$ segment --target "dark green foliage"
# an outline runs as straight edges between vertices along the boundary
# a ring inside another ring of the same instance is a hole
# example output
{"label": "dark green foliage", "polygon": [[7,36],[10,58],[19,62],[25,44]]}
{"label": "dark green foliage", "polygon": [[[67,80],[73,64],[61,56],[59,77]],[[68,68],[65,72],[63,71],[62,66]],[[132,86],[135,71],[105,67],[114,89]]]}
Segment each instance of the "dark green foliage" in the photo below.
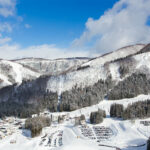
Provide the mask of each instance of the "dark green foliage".
{"label": "dark green foliage", "polygon": [[82,114],[81,116],[77,117],[75,117],[75,126],[80,125],[82,125],[82,121],[85,121],[86,120],[84,115]]}
{"label": "dark green foliage", "polygon": [[[148,79],[146,74],[141,73],[137,72],[139,73],[134,73],[123,80],[115,84],[115,81],[112,81],[112,79],[110,75],[105,81],[101,80],[98,81],[98,82],[91,86],[83,88],[78,88],[76,85],[73,89],[72,87],[72,90],[63,92],[61,98],[60,110],[63,111],[72,111],[81,108],[93,105],[98,103],[106,97],[111,100],[116,100],[126,98],[130,98],[135,97],[140,94],[146,94],[150,93],[150,80]],[[132,69],[134,66],[134,60],[130,58],[128,58],[127,63],[123,62],[120,65],[120,72],[122,77],[124,77],[129,71],[130,73],[129,69]],[[127,67],[131,65],[133,67]]]}
{"label": "dark green foliage", "polygon": [[25,124],[25,128],[30,130],[31,132],[32,137],[38,136],[41,132],[42,130],[42,128],[46,127],[51,125],[51,121],[50,118],[44,117],[33,117],[35,118],[30,118],[26,119]]}
{"label": "dark green foliage", "polygon": [[7,102],[1,102],[0,105],[0,117],[11,116],[16,116],[22,118],[32,117],[31,116],[32,114],[36,114],[40,112],[40,111],[39,107],[35,106],[32,104],[20,104],[15,102],[11,102],[9,101]]}
{"label": "dark green foliage", "polygon": [[125,76],[129,71],[129,66],[120,66],[119,69],[119,71],[121,78]]}
{"label": "dark green foliage", "polygon": [[86,69],[90,67],[89,65],[85,65],[87,66],[82,66],[77,68],[77,70],[82,70]]}
{"label": "dark green foliage", "polygon": [[147,141],[147,150],[150,150],[150,137]]}
{"label": "dark green foliage", "polygon": [[59,112],[62,112],[63,110],[63,106],[61,102],[58,107]]}
{"label": "dark green foliage", "polygon": [[[145,74],[141,73],[133,73],[133,74],[126,78],[122,81],[118,82],[118,84],[115,84],[114,80],[113,82],[111,76],[108,77],[105,81],[101,80],[100,80],[92,86],[87,87],[83,88],[79,88],[76,86],[69,91],[66,91],[62,93],[62,101],[60,105],[61,111],[72,111],[81,108],[93,105],[98,103],[106,97],[109,99],[114,100],[116,100],[126,98],[130,98],[135,97],[140,94],[146,94],[150,93],[150,81]],[[123,64],[126,62],[122,62],[120,69],[121,75],[123,77],[125,76],[133,66],[134,62],[135,61],[130,58],[127,60],[127,64]],[[127,67],[131,64],[132,67]]]}
{"label": "dark green foliage", "polygon": [[126,98],[131,98],[136,96],[140,94],[148,94],[150,91],[150,80],[148,80],[146,75],[141,73],[137,74],[136,73],[132,74],[132,75],[128,77],[124,80],[120,82],[109,92],[107,96],[108,96],[108,99],[114,100]]}
{"label": "dark green foliage", "polygon": [[128,105],[128,107],[124,110],[123,115],[123,119],[134,119],[138,118],[142,119],[145,118],[150,117],[150,100],[146,100],[148,101],[141,101]]}
{"label": "dark green foliage", "polygon": [[82,114],[80,117],[80,120],[85,120],[85,115]]}
{"label": "dark green foliage", "polygon": [[139,51],[138,54],[149,52],[150,52],[150,44],[147,44],[144,48]]}
{"label": "dark green foliage", "polygon": [[43,99],[39,99],[38,102],[34,103],[34,102],[30,104],[31,103],[24,102],[24,103],[9,101],[11,100],[4,102],[0,102],[0,117],[7,116],[14,116],[18,117],[23,118],[31,117],[31,115],[40,113],[42,111],[45,109],[49,109],[51,111],[56,111],[57,109],[56,110],[57,106],[57,103],[54,102],[52,98],[51,100],[53,94],[51,94],[51,97],[46,97],[46,95]]}
{"label": "dark green foliage", "polygon": [[16,85],[5,87],[0,90],[0,116],[14,116],[26,118],[24,117],[30,117],[32,114],[39,113],[39,112],[45,110],[43,109],[48,109],[53,112],[56,111],[57,111],[57,100],[58,96],[57,93],[49,92],[46,88],[47,82],[49,78],[50,77],[41,77],[36,80],[30,81],[23,81],[23,82],[20,86]]}
{"label": "dark green foliage", "polygon": [[81,125],[80,124],[80,117],[75,117],[75,126]]}
{"label": "dark green foliage", "polygon": [[58,116],[58,123],[62,123],[64,120],[63,116]]}
{"label": "dark green foliage", "polygon": [[113,84],[111,77],[112,76],[109,76],[106,81],[100,80],[92,86],[87,87],[83,88],[78,88],[76,85],[73,89],[72,87],[72,90],[63,92],[61,98],[61,103],[60,105],[61,111],[72,111],[81,108],[93,105],[98,103],[102,100],[103,100],[106,95],[108,91],[108,90],[112,88]]}
{"label": "dark green foliage", "polygon": [[[73,87],[71,90],[63,92],[61,96],[61,102],[58,106],[58,95],[56,92],[54,93],[47,90],[47,83],[52,76],[43,76],[35,80],[28,81],[24,81],[20,86],[16,85],[5,87],[0,90],[0,116],[10,116],[12,115],[20,117],[28,117],[35,113],[38,113],[46,108],[52,112],[61,111],[71,111],[85,107],[97,104],[106,97],[109,99],[115,100],[119,99],[128,98],[134,97],[140,94],[146,94],[150,93],[150,81],[145,74],[141,73],[135,73],[120,82],[116,83],[112,79],[110,75],[106,80],[100,80],[93,85],[86,87],[82,88],[82,87],[78,88],[77,86]],[[120,63],[120,67],[119,71],[120,71],[122,78],[129,72],[128,69],[131,69],[130,64],[133,63],[131,66],[133,67],[134,62],[131,58],[127,60],[125,60],[121,60],[125,62]],[[114,116],[120,117],[118,112]],[[106,64],[105,68],[108,67],[107,64]],[[4,104],[5,109],[2,108]],[[126,61],[129,62],[125,65]],[[114,111],[112,115],[114,115]]]}
{"label": "dark green foliage", "polygon": [[107,112],[103,111],[103,118],[106,118],[106,113]]}
{"label": "dark green foliage", "polygon": [[[129,59],[132,59],[132,56],[139,54],[145,53],[150,51],[150,44],[147,45],[138,52],[136,53],[134,53],[124,57],[116,59],[117,60],[109,61],[112,62],[118,62],[125,61]],[[129,46],[128,45],[128,47],[129,47]],[[125,47],[124,46],[124,48],[125,48]]]}
{"label": "dark green foliage", "polygon": [[113,117],[121,118],[123,114],[124,109],[123,106],[124,105],[118,104],[112,104],[110,108],[110,116]]}
{"label": "dark green foliage", "polygon": [[112,117],[123,118],[124,120],[131,119],[137,119],[137,118],[141,119],[150,117],[150,100],[146,100],[148,101],[140,101],[127,105],[129,106],[125,109],[124,110],[123,105],[117,104],[115,104],[111,105],[110,110],[110,116]]}
{"label": "dark green foliage", "polygon": [[99,109],[99,110],[95,112],[91,112],[90,117],[90,122],[93,124],[98,124],[103,122],[103,118],[105,115],[105,111]]}

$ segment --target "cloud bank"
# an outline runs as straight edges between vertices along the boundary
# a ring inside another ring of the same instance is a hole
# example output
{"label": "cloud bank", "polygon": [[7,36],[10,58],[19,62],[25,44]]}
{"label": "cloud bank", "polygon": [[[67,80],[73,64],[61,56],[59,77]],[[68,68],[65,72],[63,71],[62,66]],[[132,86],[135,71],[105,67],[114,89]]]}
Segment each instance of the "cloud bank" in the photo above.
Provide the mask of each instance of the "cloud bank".
{"label": "cloud bank", "polygon": [[[86,28],[80,37],[74,40],[70,48],[60,48],[57,46],[51,44],[47,44],[30,46],[26,48],[22,48],[18,43],[13,44],[13,39],[10,37],[5,37],[3,33],[12,31],[12,26],[7,22],[0,22],[0,58],[7,59],[11,59],[27,57],[38,57],[54,59],[56,58],[71,57],[89,57],[95,56],[129,45],[140,43],[150,43],[150,0],[120,0],[110,9],[105,12],[99,19],[95,20],[93,18],[89,18],[85,24]],[[17,15],[16,12],[16,0],[0,0],[0,17],[7,18]],[[24,24],[24,27],[28,29],[32,26],[28,24]],[[11,45],[10,43],[11,40]]]}
{"label": "cloud bank", "polygon": [[[12,37],[8,37],[4,34],[7,33],[9,33],[13,31],[13,29],[12,25],[8,21],[10,17],[19,18],[22,20],[22,17],[17,16],[16,11],[16,0],[0,0],[0,17],[5,18],[6,21],[4,22],[0,22],[0,58],[3,59],[14,59],[27,57],[46,58],[52,59],[61,58],[76,57],[81,56],[79,57],[89,56],[89,52],[80,50],[81,51],[76,50],[72,50],[67,48],[59,48],[56,46],[52,44],[47,44],[28,46],[30,47],[23,48],[18,44],[20,43],[13,43],[13,39],[10,38]],[[32,27],[31,25],[26,23],[24,26],[27,30],[28,29]],[[10,43],[11,41],[11,45]]]}
{"label": "cloud bank", "polygon": [[[7,44],[0,46],[0,58],[5,59],[16,59],[28,57],[43,58],[53,59],[60,58],[80,57],[90,56],[88,51],[80,51],[70,50],[66,49],[58,48],[54,45],[50,45],[46,44],[34,46],[28,47],[23,49],[18,45],[12,45]],[[0,42],[4,42],[2,41],[0,40]],[[6,40],[8,40],[7,38]]]}
{"label": "cloud bank", "polygon": [[150,0],[121,0],[115,4],[112,9],[109,10],[104,13],[98,20],[94,20],[93,18],[89,18],[87,22],[86,23],[86,28],[82,35],[81,34],[80,38],[74,40],[72,44],[73,47],[82,47],[86,46],[90,43],[92,43],[92,45],[90,48],[98,52],[102,53],[120,48],[129,45],[139,43],[149,43],[150,41],[150,26],[148,25],[148,21],[150,18]]}
{"label": "cloud bank", "polygon": [[13,15],[15,14],[16,0],[0,0],[0,15],[4,17],[14,16]]}

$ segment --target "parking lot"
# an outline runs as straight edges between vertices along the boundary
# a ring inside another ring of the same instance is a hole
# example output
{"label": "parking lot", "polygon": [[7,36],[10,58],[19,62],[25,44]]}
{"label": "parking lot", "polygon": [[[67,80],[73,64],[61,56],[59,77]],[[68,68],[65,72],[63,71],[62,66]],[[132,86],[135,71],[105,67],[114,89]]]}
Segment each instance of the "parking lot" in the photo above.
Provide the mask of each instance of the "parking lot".
{"label": "parking lot", "polygon": [[48,147],[59,147],[63,145],[62,141],[63,131],[61,130],[57,130],[59,131],[52,132],[54,133],[46,134],[45,135],[41,137],[41,141],[39,145],[41,146]]}
{"label": "parking lot", "polygon": [[81,133],[83,136],[84,137],[92,140],[96,140],[98,142],[104,141],[109,139],[114,135],[112,130],[108,127],[100,126],[95,126],[91,127],[87,125],[83,125],[85,126],[80,126],[79,128]]}

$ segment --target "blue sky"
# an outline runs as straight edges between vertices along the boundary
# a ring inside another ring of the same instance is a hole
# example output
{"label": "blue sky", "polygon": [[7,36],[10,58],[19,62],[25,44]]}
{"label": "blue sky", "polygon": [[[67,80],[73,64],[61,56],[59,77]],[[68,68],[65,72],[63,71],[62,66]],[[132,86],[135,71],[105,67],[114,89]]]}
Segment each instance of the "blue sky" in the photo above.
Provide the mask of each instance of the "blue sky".
{"label": "blue sky", "polygon": [[[18,0],[17,3],[16,10],[18,15],[22,17],[23,17],[23,21],[21,22],[20,23],[10,35],[15,42],[20,43],[23,47],[26,46],[41,44],[56,44],[61,47],[65,47],[69,46],[72,40],[76,38],[81,37],[80,36],[84,30],[86,21],[90,17],[95,18],[93,19],[98,19],[106,10],[111,8],[117,0]],[[27,29],[24,26],[24,24],[29,24],[31,27]]]}
{"label": "blue sky", "polygon": [[129,45],[140,43],[150,43],[150,0],[137,0],[127,0],[0,0],[0,54],[1,58],[9,59],[27,57],[40,57],[53,59],[63,57],[91,57],[98,56],[107,52]]}

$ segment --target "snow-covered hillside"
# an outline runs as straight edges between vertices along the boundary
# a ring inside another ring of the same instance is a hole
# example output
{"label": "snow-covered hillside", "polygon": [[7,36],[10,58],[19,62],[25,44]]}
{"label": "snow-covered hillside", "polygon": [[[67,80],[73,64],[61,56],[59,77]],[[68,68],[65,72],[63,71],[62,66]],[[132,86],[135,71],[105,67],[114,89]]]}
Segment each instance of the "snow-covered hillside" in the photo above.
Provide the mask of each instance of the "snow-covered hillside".
{"label": "snow-covered hillside", "polygon": [[[61,106],[63,110],[61,111],[66,111],[67,108],[70,111],[91,105],[97,104],[99,102],[103,99],[108,97],[114,99],[126,98],[126,96],[131,97],[137,96],[139,94],[149,94],[150,86],[145,87],[149,82],[149,78],[144,77],[149,75],[149,68],[150,52],[146,51],[142,54],[141,51],[145,45],[132,45],[134,46],[125,47],[110,53],[94,59],[90,60],[83,58],[60,59],[56,60],[34,59],[29,58],[13,61],[9,61],[1,60],[1,88],[7,85],[11,85],[16,83],[20,83],[24,80],[31,79],[37,79],[33,82],[29,81],[24,83],[17,87],[10,87],[4,89],[0,94],[1,101],[6,101],[10,99],[14,102],[17,98],[21,102],[36,102],[37,98],[37,92],[40,100],[45,99],[44,95],[47,95],[49,97],[53,97],[53,102],[51,107],[51,111],[56,111]],[[130,84],[130,79],[136,84],[141,86],[138,88],[134,88],[134,84]],[[123,93],[122,91],[116,90],[123,86],[127,90]],[[26,94],[26,91],[30,91],[32,94]],[[140,73],[144,73],[144,75],[140,77]],[[140,78],[142,80],[137,80],[136,78]],[[124,84],[124,81],[129,84]],[[42,76],[41,79],[37,77]],[[135,90],[132,92],[131,88]],[[146,82],[142,82],[143,79]],[[81,97],[79,95],[82,93]],[[27,96],[29,98],[24,98]],[[91,96],[94,95],[95,97]]]}
{"label": "snow-covered hillside", "polygon": [[[125,99],[114,101],[108,101],[104,100],[97,105],[85,108],[71,112],[55,113],[50,113],[46,112],[46,116],[50,116],[52,115],[56,117],[56,118],[60,115],[64,115],[68,116],[63,123],[59,124],[55,122],[49,127],[44,128],[41,135],[37,137],[33,138],[30,137],[30,132],[26,130],[19,129],[15,125],[15,121],[11,123],[4,122],[0,120],[0,124],[3,122],[3,127],[9,129],[10,131],[13,130],[13,134],[7,136],[0,140],[0,149],[11,150],[42,150],[93,150],[114,150],[118,148],[122,150],[146,150],[146,142],[149,136],[150,132],[150,126],[144,126],[140,121],[150,121],[150,118],[139,120],[141,119],[122,121],[124,120],[109,117],[109,106],[113,103],[118,103],[122,104],[126,107],[129,104],[138,101],[142,100],[144,101],[150,97],[150,95],[141,95],[132,99]],[[107,118],[104,119],[103,123],[95,125],[90,124],[88,120],[89,120],[89,116],[90,112],[96,111],[99,107],[107,111]],[[73,118],[82,115],[80,114],[85,114],[87,124],[82,126],[74,126]],[[110,137],[106,140],[106,138],[99,140],[100,135],[97,135],[96,128],[104,132],[106,131],[103,136],[109,132],[111,132]],[[84,136],[83,132],[86,132],[87,136]],[[25,120],[17,120],[23,122]],[[12,120],[9,117],[8,120]],[[92,139],[90,136],[92,133]],[[44,115],[45,113],[40,114]]]}
{"label": "snow-covered hillside", "polygon": [[34,71],[19,64],[11,61],[5,60],[0,60],[0,87],[5,87],[3,86],[11,85],[15,83],[21,84],[23,80],[35,79],[39,77],[40,75],[39,73]]}
{"label": "snow-covered hillside", "polygon": [[8,60],[0,60],[0,88],[17,83],[22,83],[22,79],[23,80],[35,79],[42,75],[46,75],[46,74],[50,75],[54,75],[58,74],[63,73],[74,70],[83,63],[88,61],[88,58],[74,58],[66,59],[50,60],[46,59],[30,58],[27,58],[23,59],[10,61]]}
{"label": "snow-covered hillside", "polygon": [[[112,62],[115,60],[127,57],[127,56],[134,55],[140,51],[145,45],[134,45],[128,47],[122,48],[113,52],[94,59],[83,64],[75,71],[70,72],[64,75],[57,76],[51,77],[47,85],[47,89],[54,92],[56,91],[60,94],[59,89],[60,81],[63,86],[62,92],[63,91],[64,91],[72,89],[72,87],[76,86],[79,87],[84,87],[92,85],[96,83],[97,83],[99,79],[105,80],[110,74],[114,80],[120,80],[119,70],[120,65]],[[109,64],[109,67],[107,67],[107,64]],[[141,61],[140,59],[139,62]],[[113,63],[109,63],[110,62],[111,62]]]}
{"label": "snow-covered hillside", "polygon": [[99,57],[88,62],[83,64],[82,66],[86,66],[89,65],[94,67],[105,64],[107,62],[113,61],[118,59],[127,57],[128,56],[133,55],[137,53],[143,48],[147,45],[141,44],[136,44],[138,45],[134,45],[121,48],[115,51],[111,52],[107,54],[105,54]]}
{"label": "snow-covered hillside", "polygon": [[[1,61],[0,82],[1,80],[0,86],[2,87],[16,83],[20,83],[24,79],[35,79],[41,75],[52,75],[49,80],[47,84],[47,89],[54,92],[58,92],[60,94],[64,91],[72,89],[72,87],[76,86],[79,87],[86,87],[97,83],[99,79],[105,80],[110,74],[114,80],[118,81],[122,79],[120,79],[120,75],[118,71],[120,65],[116,63],[113,63],[114,60],[127,57],[127,56],[134,55],[140,51],[145,45],[139,44],[137,45],[136,45],[125,47],[105,55],[95,58],[91,60],[87,58],[73,58],[63,59],[53,60],[33,58],[25,58],[23,59],[10,61],[2,60]],[[137,63],[145,60],[143,56],[143,60],[138,61]],[[109,63],[109,67],[105,64]]]}
{"label": "snow-covered hillside", "polygon": [[26,59],[15,60],[15,62],[22,64],[36,70],[42,74],[47,74],[54,75],[62,73],[68,71],[70,71],[77,68],[77,67],[86,62],[90,59],[86,58],[74,58],[62,59],[50,60],[46,59],[30,58],[24,58]]}
{"label": "snow-covered hillside", "polygon": [[[140,121],[150,121],[150,118],[130,120],[124,120],[110,117],[110,108],[113,103],[122,104],[126,109],[129,104],[141,101],[146,102],[150,97],[150,83],[149,77],[150,71],[150,52],[148,51],[141,52],[141,51],[145,45],[136,45],[132,46],[128,46],[108,54],[95,58],[91,60],[82,58],[68,59],[50,60],[30,58],[12,61],[0,60],[0,86],[2,87],[16,83],[20,85],[10,88],[9,87],[0,92],[1,101],[5,102],[5,108],[10,108],[10,104],[17,101],[23,109],[30,114],[30,109],[28,103],[34,107],[30,107],[34,113],[38,112],[41,116],[45,116],[51,118],[52,122],[51,126],[44,127],[41,134],[38,137],[32,138],[30,131],[20,128],[20,124],[24,124],[24,119],[9,117],[2,120],[0,118],[0,149],[11,150],[75,150],[146,150],[146,143],[150,133],[150,125],[148,126],[143,125]],[[94,125],[89,122],[91,112],[97,111],[99,109],[106,111],[106,117],[102,123]],[[75,125],[75,119],[81,115],[85,115],[86,121],[84,125]],[[109,99],[109,94],[113,91],[115,96],[120,94],[123,98]],[[34,109],[35,104],[39,107],[43,105],[44,109],[41,109],[39,112]],[[62,122],[58,123],[58,116],[65,116]],[[12,113],[3,110],[2,115]],[[36,79],[32,81],[25,82],[21,84],[23,80],[27,80]],[[57,112],[59,107],[58,106],[62,107],[61,112]],[[138,88],[134,88],[134,83],[138,84]],[[11,100],[11,103],[7,106],[7,100]],[[105,80],[105,82],[99,81],[100,79]],[[18,109],[20,114],[22,110]],[[133,76],[134,73],[138,75]],[[44,107],[45,105],[50,107]],[[46,108],[52,111],[46,110]]]}

